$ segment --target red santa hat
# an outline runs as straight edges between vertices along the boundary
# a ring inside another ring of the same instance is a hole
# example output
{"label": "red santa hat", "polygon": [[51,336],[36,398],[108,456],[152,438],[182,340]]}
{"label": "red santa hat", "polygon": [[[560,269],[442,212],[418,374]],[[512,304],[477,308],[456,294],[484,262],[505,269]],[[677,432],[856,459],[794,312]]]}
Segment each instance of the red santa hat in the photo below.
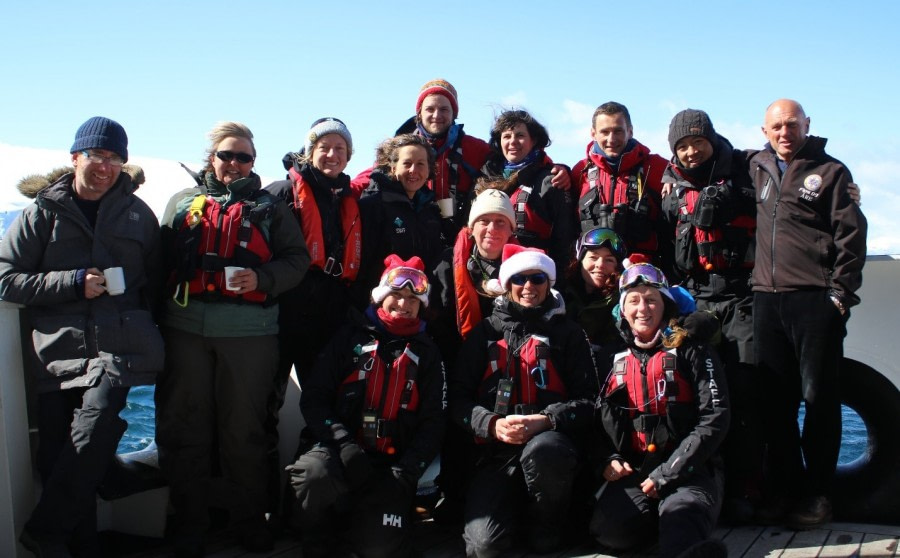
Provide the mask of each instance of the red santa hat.
{"label": "red santa hat", "polygon": [[410,288],[425,308],[428,304],[428,293],[430,286],[425,272],[425,265],[417,255],[405,261],[395,254],[391,254],[384,259],[385,269],[380,279],[379,285],[371,291],[372,299],[376,304],[380,304],[391,292],[398,291],[405,287]]}
{"label": "red santa hat", "polygon": [[535,248],[528,248],[515,244],[506,244],[503,249],[499,277],[499,281],[493,279],[487,287],[492,290],[508,291],[510,277],[518,273],[531,270],[536,270],[546,273],[549,278],[551,288],[556,282],[556,267],[554,261],[542,250]]}

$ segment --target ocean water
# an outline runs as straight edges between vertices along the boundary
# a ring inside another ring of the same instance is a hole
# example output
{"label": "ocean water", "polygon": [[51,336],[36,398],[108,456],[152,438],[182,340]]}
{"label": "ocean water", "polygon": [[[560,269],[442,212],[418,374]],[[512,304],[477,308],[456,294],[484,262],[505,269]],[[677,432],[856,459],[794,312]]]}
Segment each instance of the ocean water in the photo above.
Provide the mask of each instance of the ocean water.
{"label": "ocean water", "polygon": [[[122,417],[128,421],[129,426],[119,445],[118,452],[123,453],[137,451],[143,449],[153,441],[155,428],[153,390],[153,386],[141,386],[131,389],[126,408],[122,413]],[[851,462],[864,453],[867,445],[867,436],[864,424],[858,415],[846,406],[843,409],[843,435],[839,463],[843,464]]]}

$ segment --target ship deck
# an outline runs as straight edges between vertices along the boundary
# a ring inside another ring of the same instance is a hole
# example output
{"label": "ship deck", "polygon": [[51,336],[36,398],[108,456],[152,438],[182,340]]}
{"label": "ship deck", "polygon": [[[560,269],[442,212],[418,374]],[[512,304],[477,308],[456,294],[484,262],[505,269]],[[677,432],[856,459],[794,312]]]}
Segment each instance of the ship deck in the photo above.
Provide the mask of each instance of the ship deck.
{"label": "ship deck", "polygon": [[[832,523],[821,529],[799,532],[777,527],[750,527],[718,528],[715,535],[726,543],[731,558],[753,558],[764,557],[801,558],[874,557],[883,558],[900,556],[897,551],[900,527],[864,524]],[[425,520],[414,527],[414,543],[424,558],[464,558],[465,554],[459,528],[448,528]],[[279,538],[273,551],[267,554],[251,553],[242,550],[233,540],[223,533],[207,546],[208,558],[267,557],[302,557],[299,541],[286,537]],[[623,557],[633,558],[656,557],[658,549],[654,546],[641,551],[619,554],[606,554],[594,544],[585,541],[574,543],[567,550],[537,556],[522,550],[506,553],[507,558],[588,558]],[[171,556],[171,548],[160,540],[146,539],[132,546],[133,552],[107,548],[109,556],[126,556],[130,558],[152,558]],[[126,539],[106,543],[122,547]]]}

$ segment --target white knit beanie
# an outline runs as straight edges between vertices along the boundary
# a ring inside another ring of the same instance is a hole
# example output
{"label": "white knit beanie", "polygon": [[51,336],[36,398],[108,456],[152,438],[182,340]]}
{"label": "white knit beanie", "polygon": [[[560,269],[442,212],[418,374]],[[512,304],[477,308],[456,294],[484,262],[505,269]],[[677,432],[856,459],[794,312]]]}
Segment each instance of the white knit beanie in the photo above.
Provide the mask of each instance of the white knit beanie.
{"label": "white knit beanie", "polygon": [[500,268],[498,284],[494,287],[502,287],[502,292],[507,292],[509,288],[509,281],[511,276],[529,270],[537,270],[548,274],[551,288],[556,282],[556,269],[555,262],[541,250],[536,248],[528,248],[514,244],[506,244],[503,249],[502,262]]}
{"label": "white knit beanie", "polygon": [[514,208],[507,194],[497,189],[490,188],[484,191],[479,194],[471,205],[468,223],[469,228],[472,228],[476,220],[481,216],[492,213],[497,213],[502,215],[508,219],[512,230],[516,230]]}
{"label": "white knit beanie", "polygon": [[305,150],[306,157],[311,157],[314,145],[321,138],[332,133],[340,135],[347,142],[347,160],[350,160],[353,150],[352,137],[347,127],[341,120],[331,117],[327,117],[316,120],[312,125],[306,139]]}

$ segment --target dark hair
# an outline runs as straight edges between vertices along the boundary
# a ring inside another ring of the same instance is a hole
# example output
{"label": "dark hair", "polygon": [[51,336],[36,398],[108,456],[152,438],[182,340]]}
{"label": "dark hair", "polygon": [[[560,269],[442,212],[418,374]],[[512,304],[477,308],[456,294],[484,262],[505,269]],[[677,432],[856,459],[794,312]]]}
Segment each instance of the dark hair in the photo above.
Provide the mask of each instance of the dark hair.
{"label": "dark hair", "polygon": [[381,143],[376,149],[376,168],[386,173],[390,173],[392,165],[397,162],[399,157],[398,153],[401,148],[409,146],[418,146],[423,147],[426,151],[429,169],[429,178],[434,175],[436,160],[436,155],[434,150],[425,138],[416,134],[409,133],[399,135],[388,139]]}
{"label": "dark hair", "polygon": [[500,145],[500,138],[503,132],[513,128],[520,123],[525,125],[528,132],[534,142],[534,147],[543,150],[551,144],[548,132],[545,127],[526,111],[522,110],[508,110],[501,113],[496,119],[491,130],[489,142],[490,147],[497,153],[502,153],[502,149]]}
{"label": "dark hair", "polygon": [[602,114],[612,116],[617,114],[621,114],[624,116],[627,126],[631,127],[632,125],[630,114],[627,108],[623,104],[613,101],[609,101],[598,106],[593,113],[591,125],[594,126],[597,116]]}

